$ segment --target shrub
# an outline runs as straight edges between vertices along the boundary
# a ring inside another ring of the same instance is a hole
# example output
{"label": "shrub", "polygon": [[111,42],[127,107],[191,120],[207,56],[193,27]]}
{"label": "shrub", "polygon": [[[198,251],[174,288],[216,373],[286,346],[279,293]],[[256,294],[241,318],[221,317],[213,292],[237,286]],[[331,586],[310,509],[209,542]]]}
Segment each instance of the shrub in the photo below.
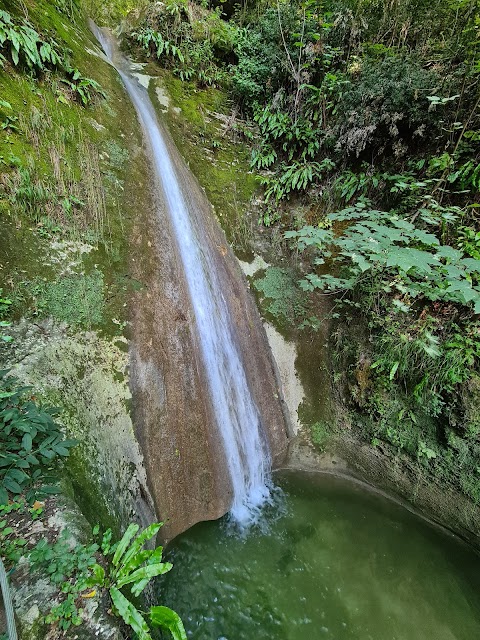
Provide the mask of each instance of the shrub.
{"label": "shrub", "polygon": [[438,118],[435,112],[429,109],[428,97],[434,94],[441,82],[435,71],[425,70],[413,56],[395,56],[379,61],[367,58],[362,61],[360,73],[337,98],[335,106],[336,112],[337,149],[349,155],[354,153],[357,157],[367,149],[384,152],[388,149],[397,156],[403,155],[410,144],[421,141],[420,139],[437,133]]}
{"label": "shrub", "polygon": [[8,503],[9,495],[17,496],[24,493],[28,502],[32,502],[36,497],[57,492],[56,487],[46,484],[53,479],[51,474],[60,459],[68,456],[71,448],[77,441],[65,439],[60,425],[53,420],[58,413],[56,409],[39,407],[32,396],[27,395],[31,388],[18,385],[16,378],[9,376],[8,371],[0,371],[0,504]]}

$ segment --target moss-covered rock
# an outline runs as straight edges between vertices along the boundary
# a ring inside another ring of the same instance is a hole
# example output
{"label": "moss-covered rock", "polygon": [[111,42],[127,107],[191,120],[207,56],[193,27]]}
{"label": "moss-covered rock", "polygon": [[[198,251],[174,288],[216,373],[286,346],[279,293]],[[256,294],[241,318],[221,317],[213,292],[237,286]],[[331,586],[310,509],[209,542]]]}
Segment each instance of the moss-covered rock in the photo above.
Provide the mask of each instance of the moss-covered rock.
{"label": "moss-covered rock", "polygon": [[[106,612],[110,606],[107,594],[101,591],[90,598],[82,600],[78,605],[81,610],[82,625],[70,627],[65,633],[56,625],[50,625],[45,622],[45,618],[54,606],[58,605],[65,599],[65,595],[59,589],[42,571],[32,568],[26,559],[22,558],[12,571],[10,579],[18,633],[21,640],[55,640],[59,638],[69,638],[73,640],[93,640],[99,637],[106,640],[120,640],[124,638],[120,621]],[[44,538],[52,545],[58,540],[62,532],[67,530],[71,545],[87,544],[91,542],[91,528],[75,502],[64,494],[49,499],[43,512],[29,529],[29,546]]]}
{"label": "moss-covered rock", "polygon": [[77,332],[73,337],[67,334],[65,325],[59,325],[51,321],[41,322],[35,325],[24,321],[10,329],[14,340],[10,348],[10,360],[5,363],[12,366],[14,375],[33,386],[39,396],[46,402],[62,408],[61,419],[70,437],[79,440],[67,465],[77,501],[91,523],[100,522],[106,526],[112,526],[118,531],[134,518],[146,525],[152,520],[154,511],[149,495],[142,455],[136,440],[130,415],[131,396],[127,378],[128,355],[125,351],[125,339],[120,338],[115,342],[101,338],[93,332]]}
{"label": "moss-covered rock", "polygon": [[252,200],[259,186],[254,173],[250,168],[250,150],[236,130],[236,118],[232,111],[225,92],[215,88],[200,89],[192,82],[183,82],[170,72],[150,63],[145,69],[153,77],[149,89],[152,101],[167,124],[175,143],[195,176],[205,191],[218,219],[237,255],[251,258],[251,230],[254,214]]}

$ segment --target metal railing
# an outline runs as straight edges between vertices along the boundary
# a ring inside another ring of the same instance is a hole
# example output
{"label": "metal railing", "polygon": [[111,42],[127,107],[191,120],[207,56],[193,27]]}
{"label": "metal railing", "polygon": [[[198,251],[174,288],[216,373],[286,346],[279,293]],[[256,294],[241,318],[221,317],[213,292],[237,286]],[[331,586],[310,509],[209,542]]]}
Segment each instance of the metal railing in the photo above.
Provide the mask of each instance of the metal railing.
{"label": "metal railing", "polygon": [[0,585],[3,598],[7,628],[7,632],[8,640],[18,640],[15,622],[14,612],[11,594],[7,576],[3,562],[0,557]]}

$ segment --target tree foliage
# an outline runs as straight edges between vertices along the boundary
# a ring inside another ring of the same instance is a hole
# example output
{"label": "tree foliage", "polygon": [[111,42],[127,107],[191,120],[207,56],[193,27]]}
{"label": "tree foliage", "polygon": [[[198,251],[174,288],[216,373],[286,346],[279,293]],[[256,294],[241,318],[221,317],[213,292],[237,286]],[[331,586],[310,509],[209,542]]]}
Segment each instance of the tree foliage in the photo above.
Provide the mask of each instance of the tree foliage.
{"label": "tree foliage", "polygon": [[[465,256],[462,250],[441,243],[436,235],[423,229],[394,213],[370,209],[367,202],[359,202],[355,206],[327,215],[324,223],[328,228],[307,226],[298,231],[285,232],[285,237],[296,239],[300,250],[313,246],[319,255],[314,259],[317,265],[324,264],[328,259],[333,272],[339,271],[340,275],[310,273],[302,283],[303,288],[311,292],[315,288],[340,294],[367,286],[374,280],[376,287],[393,296],[397,307],[407,311],[414,301],[446,302],[465,306],[480,314],[480,260]],[[344,223],[348,225],[338,236],[333,229]]]}

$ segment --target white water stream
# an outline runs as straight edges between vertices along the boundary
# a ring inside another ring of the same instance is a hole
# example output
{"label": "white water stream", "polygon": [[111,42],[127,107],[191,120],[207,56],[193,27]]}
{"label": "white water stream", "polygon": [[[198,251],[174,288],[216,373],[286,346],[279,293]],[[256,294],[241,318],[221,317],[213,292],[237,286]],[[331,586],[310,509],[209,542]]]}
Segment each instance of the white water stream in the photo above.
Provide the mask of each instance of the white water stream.
{"label": "white water stream", "polygon": [[150,149],[155,177],[162,189],[176,239],[194,312],[204,366],[217,425],[222,438],[233,489],[232,518],[244,526],[255,520],[262,504],[269,500],[271,459],[268,446],[260,421],[259,413],[250,392],[243,364],[234,339],[231,316],[217,275],[212,249],[206,242],[205,235],[196,223],[197,218],[189,209],[190,205],[183,196],[176,171],[160,128],[154,108],[145,89],[131,73],[119,67],[114,59],[114,46],[109,35],[98,28],[93,30],[111,63],[116,68],[135,107],[148,145]]}

